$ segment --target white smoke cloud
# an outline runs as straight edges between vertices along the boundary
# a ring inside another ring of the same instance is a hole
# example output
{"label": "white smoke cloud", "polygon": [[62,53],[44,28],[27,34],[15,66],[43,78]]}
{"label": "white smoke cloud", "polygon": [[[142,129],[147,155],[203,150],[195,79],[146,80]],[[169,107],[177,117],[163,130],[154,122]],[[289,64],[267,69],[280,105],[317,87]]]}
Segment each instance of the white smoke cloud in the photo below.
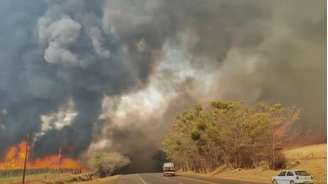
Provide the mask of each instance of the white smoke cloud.
{"label": "white smoke cloud", "polygon": [[74,103],[71,98],[70,100],[68,100],[66,104],[65,104],[61,107],[55,112],[47,113],[48,114],[41,115],[42,125],[41,130],[41,134],[45,134],[48,131],[54,129],[59,130],[67,126],[71,125],[74,119],[77,115],[78,114],[75,108],[76,108]]}

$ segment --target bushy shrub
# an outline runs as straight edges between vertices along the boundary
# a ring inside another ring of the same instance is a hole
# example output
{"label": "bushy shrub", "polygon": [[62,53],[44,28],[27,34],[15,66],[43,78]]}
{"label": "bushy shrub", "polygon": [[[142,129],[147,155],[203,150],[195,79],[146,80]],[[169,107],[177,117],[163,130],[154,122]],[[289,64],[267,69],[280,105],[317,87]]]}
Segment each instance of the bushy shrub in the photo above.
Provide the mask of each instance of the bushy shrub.
{"label": "bushy shrub", "polygon": [[89,154],[87,163],[89,167],[97,176],[101,177],[105,177],[110,175],[116,170],[129,164],[130,162],[129,158],[126,157],[116,152],[103,152],[97,151],[99,152],[94,152]]}

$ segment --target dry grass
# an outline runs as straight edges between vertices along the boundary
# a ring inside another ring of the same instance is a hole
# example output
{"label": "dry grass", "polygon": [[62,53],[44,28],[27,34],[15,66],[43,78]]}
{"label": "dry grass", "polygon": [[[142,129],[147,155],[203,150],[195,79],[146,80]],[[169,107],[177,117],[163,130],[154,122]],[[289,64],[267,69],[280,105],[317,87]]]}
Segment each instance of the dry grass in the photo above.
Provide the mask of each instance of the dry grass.
{"label": "dry grass", "polygon": [[[314,145],[296,148],[285,150],[283,151],[288,161],[289,169],[301,169],[306,170],[314,176],[315,183],[320,184],[325,184],[327,179],[326,170],[327,172],[326,163],[327,163],[326,158],[326,154],[327,144],[320,144],[318,145]],[[264,182],[268,183],[271,182],[271,177],[280,171],[257,169],[237,170],[233,170],[229,169],[224,170],[223,171],[221,167],[221,172],[217,170],[216,172],[212,173],[212,175],[217,176],[224,178],[232,178],[244,180],[248,180]]]}
{"label": "dry grass", "polygon": [[314,176],[315,183],[317,183],[322,184],[327,182],[327,157],[326,159],[327,153],[327,145],[325,144],[321,144],[317,145],[314,145],[286,150],[284,152],[289,162],[299,162],[299,164],[291,168],[299,169],[303,169],[306,170]]}
{"label": "dry grass", "polygon": [[[30,175],[26,176],[26,183],[29,184],[41,184],[50,183],[48,184],[54,183],[58,183],[62,181],[66,181],[72,178],[72,175],[64,174],[57,174],[53,173],[51,174],[40,174]],[[6,177],[0,178],[0,184],[21,184],[22,180],[22,177],[20,176],[17,176],[13,177]]]}
{"label": "dry grass", "polygon": [[[327,184],[327,177],[326,173],[327,169],[326,165],[327,161],[326,157],[326,153],[327,144],[320,144],[318,145],[314,145],[296,148],[285,150],[283,151],[288,161],[289,169],[299,169],[306,170],[314,176],[314,182],[317,184]],[[213,172],[201,175],[217,177],[228,179],[240,180],[261,182],[266,183],[271,183],[271,177],[279,173],[279,171],[270,170],[261,168],[251,169],[232,169],[223,167],[219,167]],[[183,174],[194,174],[189,172]]]}
{"label": "dry grass", "polygon": [[321,159],[326,159],[326,153],[327,155],[326,149],[327,145],[325,144],[319,144],[317,145],[313,145],[302,147],[290,149],[285,150],[284,153],[288,160],[304,160]]}
{"label": "dry grass", "polygon": [[[80,182],[81,178],[85,178],[83,174],[79,175],[63,174],[50,173],[48,174],[42,174],[28,175],[26,178],[26,183],[29,184],[67,184],[65,183],[72,184],[106,184],[108,183],[117,177],[118,176],[108,177],[107,177],[103,179],[95,179],[88,181],[81,181]],[[20,176],[17,176],[13,177],[6,177],[0,178],[0,184],[21,184],[22,182],[22,177]]]}

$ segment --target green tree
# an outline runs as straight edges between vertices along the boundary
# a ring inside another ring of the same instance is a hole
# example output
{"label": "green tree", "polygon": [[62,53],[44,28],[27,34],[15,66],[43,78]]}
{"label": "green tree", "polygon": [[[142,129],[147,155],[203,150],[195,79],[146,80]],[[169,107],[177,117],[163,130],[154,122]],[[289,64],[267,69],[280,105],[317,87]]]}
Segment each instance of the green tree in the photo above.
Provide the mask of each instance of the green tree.
{"label": "green tree", "polygon": [[187,170],[193,170],[199,172],[206,172],[212,170],[221,165],[237,168],[238,167],[256,167],[264,163],[269,166],[275,167],[272,164],[275,158],[275,137],[278,138],[277,133],[281,129],[285,131],[290,126],[296,121],[299,115],[299,110],[295,108],[285,107],[280,104],[269,105],[262,103],[251,105],[238,102],[212,101],[206,111],[202,106],[197,105],[181,114],[176,118],[170,131],[163,142],[163,149],[169,160],[174,161],[179,168]]}

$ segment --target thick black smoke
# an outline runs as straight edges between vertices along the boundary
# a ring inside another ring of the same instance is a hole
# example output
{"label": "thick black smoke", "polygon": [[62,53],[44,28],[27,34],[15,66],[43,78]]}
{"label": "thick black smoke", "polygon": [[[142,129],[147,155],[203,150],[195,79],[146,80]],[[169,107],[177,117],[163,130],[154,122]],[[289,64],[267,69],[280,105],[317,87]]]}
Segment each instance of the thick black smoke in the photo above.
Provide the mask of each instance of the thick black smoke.
{"label": "thick black smoke", "polygon": [[[59,147],[69,147],[69,154],[76,156],[86,149],[91,141],[93,127],[101,111],[101,101],[104,96],[118,96],[140,88],[146,84],[150,73],[155,62],[155,53],[150,49],[145,48],[139,51],[136,44],[141,41],[134,36],[132,41],[126,41],[110,31],[106,31],[102,23],[105,1],[71,0],[61,0],[49,1],[37,0],[31,1],[13,0],[0,1],[1,22],[0,29],[1,38],[0,51],[0,107],[1,115],[0,130],[1,152],[3,153],[7,147],[20,141],[28,136],[33,137],[38,135],[34,146],[36,155],[59,151]],[[73,102],[77,115],[67,127],[47,130],[42,130],[41,116],[58,111],[60,107],[65,105],[70,98]],[[154,45],[148,44],[152,48],[158,48],[158,42]]]}
{"label": "thick black smoke", "polygon": [[[183,62],[179,56],[174,61],[167,69],[155,74],[159,76],[155,81],[159,80],[161,85],[157,87],[168,104],[157,109],[152,114],[145,118],[143,113],[132,112],[123,120],[127,125],[119,128],[112,126],[105,136],[112,139],[110,147],[132,156],[145,155],[150,158],[149,154],[155,155],[155,150],[151,153],[151,147],[161,139],[167,130],[169,122],[174,121],[174,116],[194,103],[202,103],[212,99],[239,100],[254,103],[260,101],[272,103],[279,103],[300,108],[302,112],[300,119],[288,138],[294,141],[306,136],[308,138],[300,143],[312,143],[326,141],[326,82],[325,77],[326,69],[325,46],[326,34],[325,1],[257,1],[231,1],[227,0],[207,1],[195,0],[163,1],[159,0],[127,1],[109,1],[105,19],[113,25],[116,32],[122,37],[129,39],[130,31],[134,32],[135,36],[142,35],[149,43],[163,41],[178,52],[186,53],[186,57],[189,62]],[[181,77],[184,72],[191,72],[192,75]],[[143,145],[134,147],[125,145]],[[147,150],[143,155],[140,150]],[[138,126],[130,126],[134,124],[143,124]],[[163,107],[165,112],[159,112]],[[175,97],[168,97],[170,93]],[[151,146],[144,146],[144,142]],[[165,56],[162,62],[166,63]],[[151,81],[150,86],[155,85]]]}
{"label": "thick black smoke", "polygon": [[[317,135],[312,141],[325,139],[326,87],[325,75],[326,71],[325,45],[326,35],[325,1],[317,0],[271,1],[247,0],[92,0],[1,0],[0,6],[0,155],[10,145],[19,142],[28,135],[34,136],[35,143],[34,148],[36,155],[55,153],[61,147],[67,155],[78,156],[89,148],[91,143],[110,143],[101,145],[130,156],[136,164],[129,167],[134,171],[142,166],[146,170],[154,165],[143,165],[156,154],[162,138],[175,116],[193,103],[200,103],[214,99],[228,99],[252,102],[263,101],[296,106],[302,109],[302,117],[295,130],[300,135]],[[148,89],[157,90],[159,94],[152,103],[159,99],[165,102],[152,113],[145,115],[141,105],[138,111],[129,110],[134,104],[127,105],[123,110],[128,112],[125,118],[116,117],[115,113],[123,111],[119,107],[125,96],[132,96]],[[109,99],[112,106],[108,111],[104,110],[105,98]]]}

